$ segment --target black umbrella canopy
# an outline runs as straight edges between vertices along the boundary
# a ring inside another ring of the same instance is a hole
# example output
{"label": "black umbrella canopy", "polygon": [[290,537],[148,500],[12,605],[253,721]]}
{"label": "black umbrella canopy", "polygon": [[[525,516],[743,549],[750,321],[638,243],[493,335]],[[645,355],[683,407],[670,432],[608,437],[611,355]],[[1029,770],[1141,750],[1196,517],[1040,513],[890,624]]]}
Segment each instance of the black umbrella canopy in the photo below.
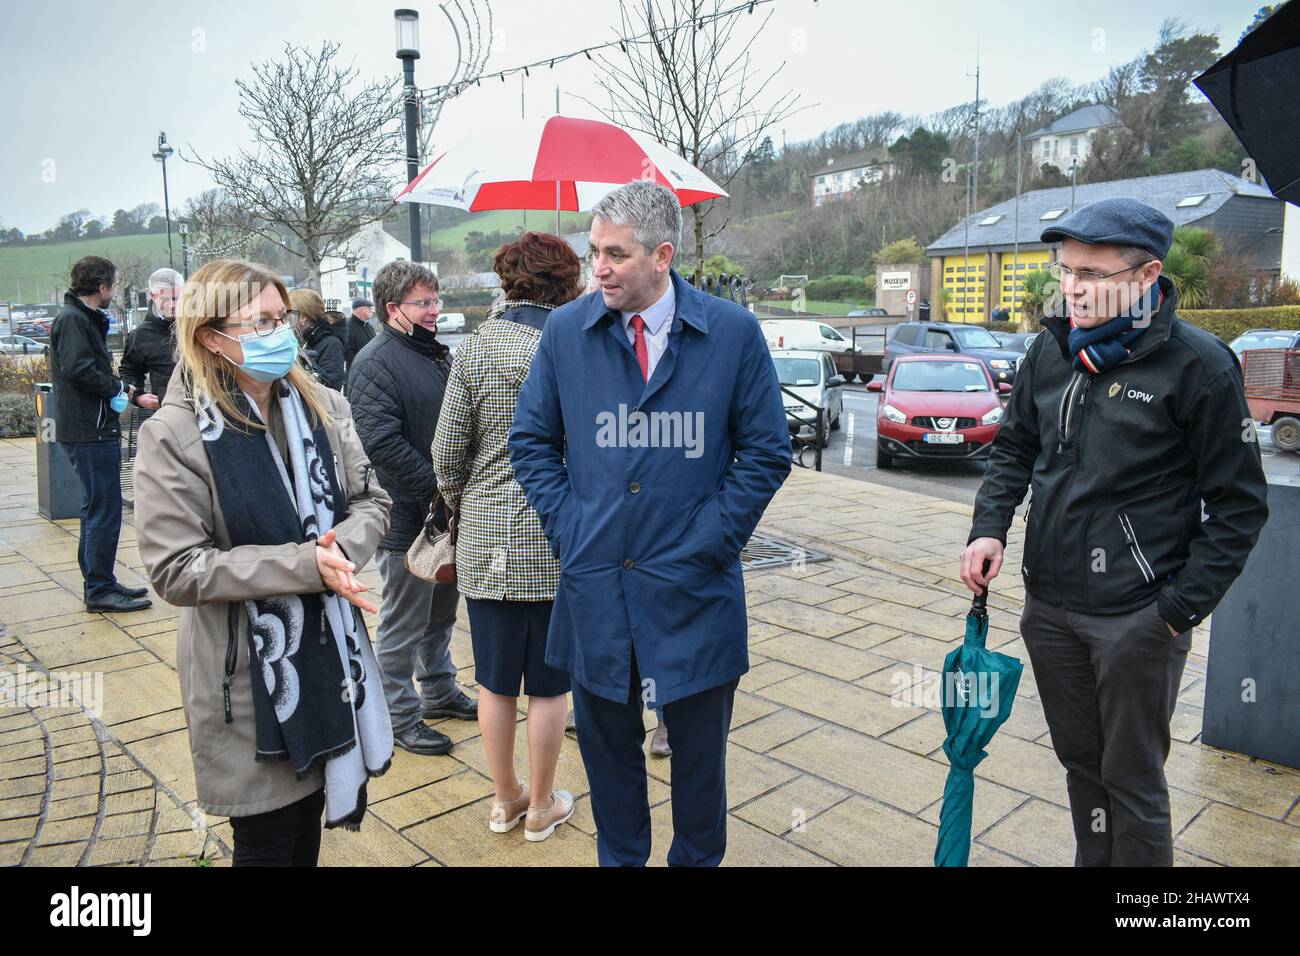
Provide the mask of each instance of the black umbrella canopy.
{"label": "black umbrella canopy", "polygon": [[1236,134],[1275,195],[1300,206],[1300,0],[1291,0],[1244,38],[1240,44],[1194,81]]}

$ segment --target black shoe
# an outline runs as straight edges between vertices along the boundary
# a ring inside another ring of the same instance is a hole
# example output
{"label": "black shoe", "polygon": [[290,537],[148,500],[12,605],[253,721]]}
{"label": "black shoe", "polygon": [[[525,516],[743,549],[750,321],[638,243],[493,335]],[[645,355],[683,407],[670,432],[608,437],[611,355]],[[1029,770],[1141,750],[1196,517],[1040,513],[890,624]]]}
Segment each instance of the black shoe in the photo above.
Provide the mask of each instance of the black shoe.
{"label": "black shoe", "polygon": [[448,753],[453,748],[453,742],[449,737],[429,727],[422,722],[417,722],[400,733],[394,734],[394,743],[409,752],[420,755],[439,755]]}
{"label": "black shoe", "polygon": [[128,587],[119,583],[116,586],[118,592],[129,598],[134,599],[146,598],[149,593],[148,588],[142,587]]}
{"label": "black shoe", "polygon": [[422,707],[421,716],[425,719],[431,719],[454,718],[464,720],[477,720],[477,701],[469,697],[462,691],[458,691],[457,696],[445,703],[432,707]]}
{"label": "black shoe", "polygon": [[108,596],[92,601],[88,599],[85,606],[88,612],[95,613],[101,612],[110,613],[139,611],[152,607],[152,601],[144,598],[132,598],[118,592],[114,592]]}

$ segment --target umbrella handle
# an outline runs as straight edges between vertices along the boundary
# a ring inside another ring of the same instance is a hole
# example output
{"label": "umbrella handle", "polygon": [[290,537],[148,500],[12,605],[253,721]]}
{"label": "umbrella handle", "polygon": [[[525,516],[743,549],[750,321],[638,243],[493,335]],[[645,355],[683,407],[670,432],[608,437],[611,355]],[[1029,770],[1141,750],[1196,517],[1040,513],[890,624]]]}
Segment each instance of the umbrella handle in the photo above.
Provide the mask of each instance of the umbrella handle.
{"label": "umbrella handle", "polygon": [[[974,597],[972,604],[972,612],[981,615],[987,615],[987,605],[988,589],[987,587]],[[991,565],[991,561],[986,559],[983,564],[982,569],[982,574],[986,577]]]}

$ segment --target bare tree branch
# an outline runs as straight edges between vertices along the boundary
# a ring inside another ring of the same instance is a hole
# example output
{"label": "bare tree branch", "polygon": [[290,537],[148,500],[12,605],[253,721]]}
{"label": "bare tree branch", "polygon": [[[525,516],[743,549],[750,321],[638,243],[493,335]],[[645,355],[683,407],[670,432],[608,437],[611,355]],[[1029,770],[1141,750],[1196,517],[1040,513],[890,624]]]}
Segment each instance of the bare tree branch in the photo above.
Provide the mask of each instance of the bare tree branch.
{"label": "bare tree branch", "polygon": [[240,115],[246,120],[254,146],[222,159],[205,159],[192,151],[182,157],[209,171],[218,193],[200,209],[212,238],[204,243],[224,245],[223,234],[235,231],[257,237],[304,259],[311,282],[319,286],[321,260],[340,252],[345,241],[362,226],[382,218],[391,207],[391,196],[398,181],[394,173],[402,155],[399,93],[396,81],[358,85],[356,67],[335,65],[339,44],[324,42],[317,53],[287,44],[282,59],[254,65],[252,79],[237,81]]}
{"label": "bare tree branch", "polygon": [[[702,20],[723,10],[722,0],[621,0],[618,32],[623,40],[649,33],[648,41],[626,43],[626,54],[597,54],[602,71],[597,78],[609,100],[607,104],[590,103],[612,122],[655,138],[725,187],[743,170],[747,157],[769,131],[800,110],[798,93],[769,91],[784,63],[763,74],[754,65],[750,49],[770,18],[770,12],[748,36],[737,36],[739,15],[717,18],[700,27]],[[730,218],[705,226],[715,201],[693,205],[695,269],[702,272],[706,242],[722,233]]]}

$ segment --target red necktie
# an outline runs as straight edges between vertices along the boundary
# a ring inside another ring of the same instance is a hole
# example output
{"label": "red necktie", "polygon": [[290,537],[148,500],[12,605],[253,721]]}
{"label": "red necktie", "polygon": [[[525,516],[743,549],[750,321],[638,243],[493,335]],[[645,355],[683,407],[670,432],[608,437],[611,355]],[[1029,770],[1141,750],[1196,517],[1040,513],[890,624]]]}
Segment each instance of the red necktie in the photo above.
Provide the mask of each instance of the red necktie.
{"label": "red necktie", "polygon": [[635,334],[634,346],[637,359],[643,375],[643,382],[648,382],[649,368],[648,354],[644,331],[645,324],[641,314],[636,314],[629,320]]}

